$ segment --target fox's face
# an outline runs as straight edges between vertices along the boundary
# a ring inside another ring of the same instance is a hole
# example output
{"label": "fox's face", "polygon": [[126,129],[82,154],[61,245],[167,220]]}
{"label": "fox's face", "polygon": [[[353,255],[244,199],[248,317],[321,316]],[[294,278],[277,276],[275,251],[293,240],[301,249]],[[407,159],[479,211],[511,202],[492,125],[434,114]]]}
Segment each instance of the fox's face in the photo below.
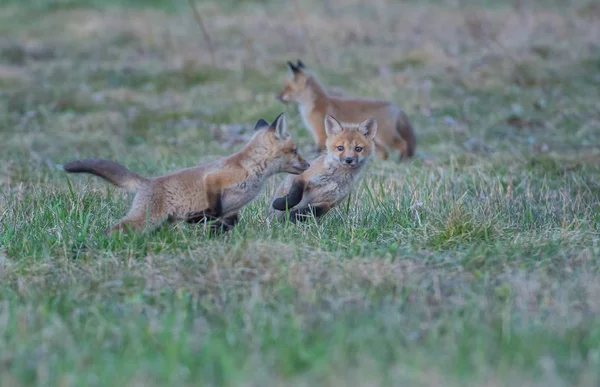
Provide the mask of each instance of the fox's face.
{"label": "fox's face", "polygon": [[291,75],[285,79],[285,83],[284,87],[277,95],[277,99],[284,103],[298,103],[311,92],[308,87],[310,83],[310,74],[305,71],[304,64],[299,60],[297,66],[288,61],[288,66],[291,71]]}
{"label": "fox's face", "polygon": [[374,152],[375,148],[374,139],[377,132],[377,123],[375,119],[369,118],[359,125],[351,124],[345,124],[343,125],[330,115],[327,115],[325,119],[325,127],[327,135],[326,145],[328,156],[339,162],[343,166],[349,168],[357,168],[364,165]]}
{"label": "fox's face", "polygon": [[285,115],[282,112],[271,125],[262,119],[258,121],[255,127],[256,130],[263,131],[257,135],[258,146],[257,148],[260,153],[261,160],[263,158],[268,164],[278,172],[286,172],[292,174],[299,174],[308,169],[310,165],[299,153],[296,145],[288,131]]}
{"label": "fox's face", "polygon": [[299,153],[296,145],[290,136],[288,139],[280,143],[279,154],[281,155],[280,160],[281,165],[280,172],[284,172],[292,174],[300,174],[308,169],[310,165]]}

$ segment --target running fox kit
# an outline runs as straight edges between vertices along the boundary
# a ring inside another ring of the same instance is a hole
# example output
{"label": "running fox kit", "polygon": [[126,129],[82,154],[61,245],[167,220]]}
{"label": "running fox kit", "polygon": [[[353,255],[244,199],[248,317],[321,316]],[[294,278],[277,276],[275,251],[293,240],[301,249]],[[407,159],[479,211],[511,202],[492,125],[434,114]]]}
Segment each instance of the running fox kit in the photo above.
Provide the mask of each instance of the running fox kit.
{"label": "running fox kit", "polygon": [[325,115],[329,114],[344,122],[360,122],[365,117],[371,116],[377,120],[379,129],[375,141],[376,150],[383,159],[387,159],[389,149],[397,149],[401,154],[401,158],[405,159],[414,155],[416,144],[416,138],[412,127],[405,113],[398,107],[387,101],[362,98],[350,98],[339,96],[334,96],[327,92],[324,87],[313,73],[309,71],[301,61],[297,61],[297,64],[287,62],[293,76],[286,78],[284,89],[276,96],[282,103],[298,103],[301,117],[307,129],[313,134],[319,153],[325,149],[327,137],[324,122]]}
{"label": "running fox kit", "polygon": [[307,215],[322,216],[345,199],[355,185],[361,171],[375,150],[374,139],[378,130],[378,125],[375,119],[369,118],[360,124],[342,124],[332,116],[326,115],[324,125],[327,134],[326,143],[327,153],[320,156],[312,162],[310,168],[298,176],[288,176],[276,190],[272,206],[277,217],[284,218],[289,211],[290,220],[294,222],[303,219]]}
{"label": "running fox kit", "polygon": [[214,229],[221,228],[227,230],[234,226],[238,218],[238,211],[258,195],[267,179],[274,174],[285,172],[292,174],[300,174],[311,166],[298,154],[296,146],[288,132],[285,116],[281,113],[270,126],[263,118],[256,123],[254,137],[238,152],[226,158],[202,165],[178,170],[159,177],[151,178],[142,177],[114,161],[101,159],[92,159],[73,161],[64,165],[63,169],[70,173],[89,173],[100,177],[117,186],[135,194],[132,205],[127,215],[106,232],[111,232],[127,227],[137,230],[156,227],[163,222],[186,221],[192,223],[207,220],[216,220],[211,226]]}

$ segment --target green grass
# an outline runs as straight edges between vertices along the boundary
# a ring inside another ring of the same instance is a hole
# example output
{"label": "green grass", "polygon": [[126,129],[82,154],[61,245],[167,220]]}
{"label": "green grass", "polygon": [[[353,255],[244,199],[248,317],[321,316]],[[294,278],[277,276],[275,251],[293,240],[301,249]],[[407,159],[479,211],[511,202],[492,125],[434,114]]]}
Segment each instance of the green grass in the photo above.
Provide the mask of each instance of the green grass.
{"label": "green grass", "polygon": [[[185,2],[71,0],[0,2],[0,188],[0,386],[107,386],[224,385],[597,386],[600,381],[600,61],[596,8],[591,1],[527,3],[528,10],[513,8],[514,2],[478,3],[477,14],[448,2],[297,2],[307,16],[299,17],[293,5],[266,1],[213,3],[197,1],[218,50],[214,65]],[[275,98],[286,74],[285,61],[300,58],[314,69],[328,85],[348,92],[398,101],[411,117],[420,140],[416,159],[406,163],[372,160],[350,200],[320,220],[298,225],[277,223],[267,217],[269,198],[281,175],[268,183],[264,193],[242,211],[240,224],[230,233],[214,236],[199,227],[176,225],[148,233],[105,236],[103,231],[126,213],[131,197],[92,177],[65,174],[55,166],[78,157],[112,157],[143,175],[156,175],[228,154],[243,146],[218,133],[221,124],[247,124],[285,112],[293,135],[306,155],[313,144],[294,107],[280,104]],[[472,34],[481,25],[488,29],[484,38]],[[311,26],[308,40],[299,25]]]}

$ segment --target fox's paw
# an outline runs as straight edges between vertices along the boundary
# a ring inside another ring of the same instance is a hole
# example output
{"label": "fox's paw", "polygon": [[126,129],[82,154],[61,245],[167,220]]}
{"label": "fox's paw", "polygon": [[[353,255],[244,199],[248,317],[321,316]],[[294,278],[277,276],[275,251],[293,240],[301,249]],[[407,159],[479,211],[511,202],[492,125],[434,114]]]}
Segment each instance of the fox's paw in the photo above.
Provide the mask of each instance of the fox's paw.
{"label": "fox's paw", "polygon": [[287,199],[287,195],[282,197],[277,198],[273,201],[272,206],[275,210],[282,211],[286,211],[286,208],[290,208],[291,207]]}
{"label": "fox's paw", "polygon": [[287,195],[278,198],[273,201],[272,206],[275,210],[284,211],[287,209],[291,209],[300,203],[303,197],[304,191],[306,184],[302,179],[297,179],[292,185]]}

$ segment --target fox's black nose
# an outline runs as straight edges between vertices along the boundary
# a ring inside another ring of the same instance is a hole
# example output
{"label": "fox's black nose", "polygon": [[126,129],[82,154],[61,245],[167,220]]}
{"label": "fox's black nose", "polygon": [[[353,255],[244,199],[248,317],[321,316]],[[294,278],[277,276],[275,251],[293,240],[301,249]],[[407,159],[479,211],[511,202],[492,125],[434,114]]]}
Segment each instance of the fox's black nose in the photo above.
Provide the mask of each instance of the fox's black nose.
{"label": "fox's black nose", "polygon": [[355,160],[351,157],[347,157],[346,159],[345,157],[345,162],[348,164],[350,164]]}

